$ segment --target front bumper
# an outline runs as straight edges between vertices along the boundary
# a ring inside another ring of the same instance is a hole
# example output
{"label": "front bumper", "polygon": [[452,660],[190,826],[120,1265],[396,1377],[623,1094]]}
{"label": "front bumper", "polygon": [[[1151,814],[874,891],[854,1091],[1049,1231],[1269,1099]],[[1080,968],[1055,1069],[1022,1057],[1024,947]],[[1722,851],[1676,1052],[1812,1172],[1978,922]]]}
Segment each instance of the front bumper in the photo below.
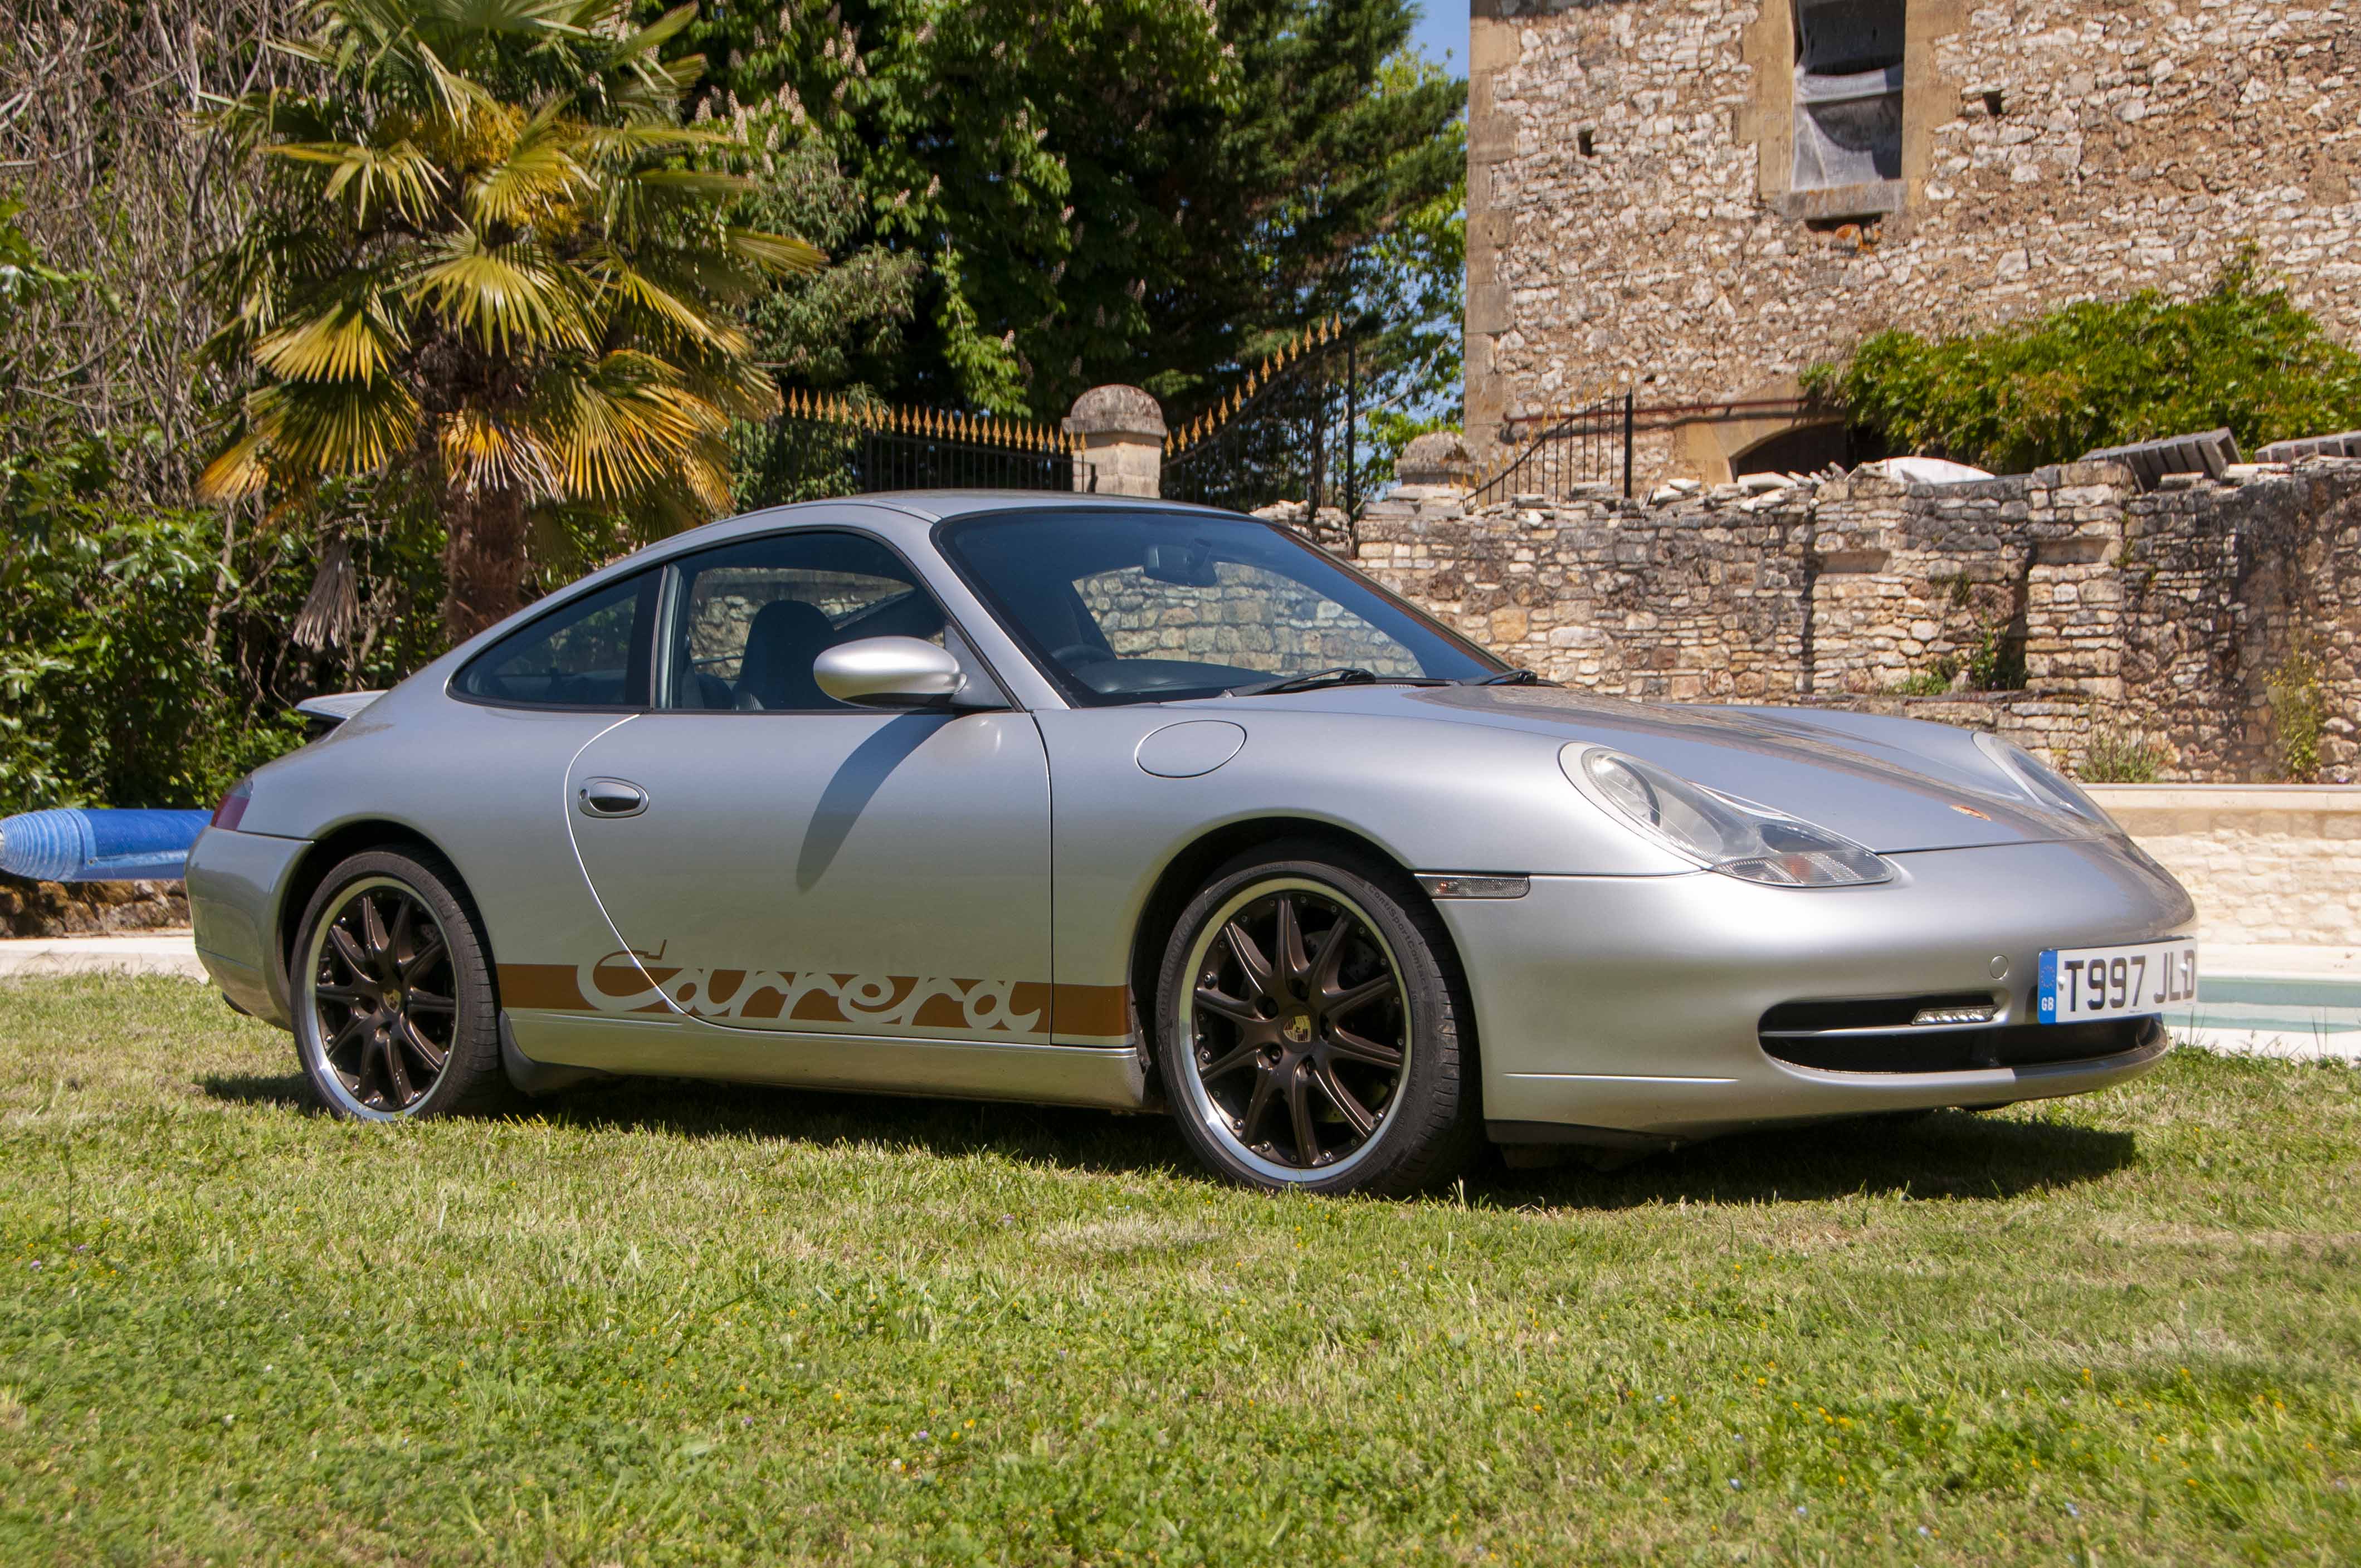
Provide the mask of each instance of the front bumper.
{"label": "front bumper", "polygon": [[276,938],[281,924],[281,904],[293,865],[311,844],[307,840],[208,828],[191,849],[185,873],[195,944],[202,963],[227,998],[245,1012],[283,1028],[291,1027],[284,966]]}
{"label": "front bumper", "polygon": [[2162,1058],[2161,1039],[2094,1059],[2036,1066],[1928,1072],[1832,1072],[1776,1060],[1763,1051],[1757,1030],[1770,1007],[1794,1001],[1983,993],[2001,1005],[2000,1024],[2031,1023],[2039,953],[2048,948],[2110,945],[2186,935],[2194,924],[2193,904],[2166,872],[2115,841],[2088,839],[1890,855],[1897,878],[1878,887],[1819,890],[1766,888],[1707,872],[1664,877],[1533,877],[1525,898],[1439,902],[1466,968],[1477,1018],[1487,1120],[1687,1139],[1770,1124],[1931,1107],[1985,1104],[2085,1092],[2140,1075]]}

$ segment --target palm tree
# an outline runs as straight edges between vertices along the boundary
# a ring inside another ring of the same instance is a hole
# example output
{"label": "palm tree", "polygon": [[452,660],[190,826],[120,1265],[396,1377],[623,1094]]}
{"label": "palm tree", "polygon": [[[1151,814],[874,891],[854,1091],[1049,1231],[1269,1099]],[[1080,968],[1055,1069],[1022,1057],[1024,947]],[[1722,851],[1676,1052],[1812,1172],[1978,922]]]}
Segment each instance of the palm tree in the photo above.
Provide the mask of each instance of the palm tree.
{"label": "palm tree", "polygon": [[517,609],[533,523],[567,508],[624,509],[643,532],[715,514],[729,503],[730,423],[775,412],[778,392],[729,313],[778,274],[818,269],[826,258],[805,241],[731,225],[730,213],[752,182],[707,165],[753,155],[726,132],[680,124],[677,104],[703,61],[661,62],[658,49],[694,16],[690,5],[635,30],[630,0],[312,0],[310,42],[289,47],[314,73],[310,90],[255,94],[217,107],[257,158],[257,216],[238,241],[210,260],[205,277],[225,319],[204,350],[212,366],[252,384],[199,486],[207,498],[301,497],[324,478],[384,474],[415,476],[438,498],[447,533],[444,625],[456,641]]}

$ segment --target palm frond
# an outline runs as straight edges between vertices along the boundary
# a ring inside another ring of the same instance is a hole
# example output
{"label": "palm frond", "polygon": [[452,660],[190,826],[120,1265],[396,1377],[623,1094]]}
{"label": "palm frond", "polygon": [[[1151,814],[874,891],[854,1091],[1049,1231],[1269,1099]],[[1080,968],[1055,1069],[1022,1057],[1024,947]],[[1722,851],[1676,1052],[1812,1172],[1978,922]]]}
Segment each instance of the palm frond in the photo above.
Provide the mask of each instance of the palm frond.
{"label": "palm frond", "polygon": [[390,373],[394,356],[407,345],[404,335],[376,297],[336,302],[321,313],[280,327],[254,345],[254,360],[274,375],[302,381],[368,381]]}
{"label": "palm frond", "polygon": [[642,59],[629,62],[621,69],[625,81],[613,95],[614,104],[626,116],[634,120],[667,123],[676,119],[680,102],[704,74],[705,60],[701,54],[691,52],[671,62],[658,62]]}
{"label": "palm frond", "polygon": [[661,323],[660,337],[684,339],[706,345],[728,343],[731,329],[726,321],[675,291],[631,262],[616,248],[603,246],[594,252],[585,269],[614,300]]}
{"label": "palm frond", "polygon": [[394,145],[379,147],[362,143],[280,143],[263,149],[268,156],[327,166],[331,170],[324,193],[332,199],[351,192],[357,221],[365,225],[371,220],[381,194],[403,216],[414,219],[428,212],[445,178],[432,156],[406,137]]}
{"label": "palm frond", "polygon": [[495,224],[521,225],[549,204],[590,185],[590,174],[575,157],[571,144],[578,137],[578,126],[564,118],[555,100],[533,116],[518,135],[506,158],[471,184],[467,194],[471,217],[478,225]]}
{"label": "palm frond", "polygon": [[757,193],[761,189],[759,182],[748,177],[710,170],[657,169],[638,171],[620,177],[623,182],[682,196],[715,201],[730,201]]}
{"label": "palm frond", "polygon": [[196,492],[202,499],[221,504],[239,500],[262,489],[269,478],[269,468],[265,457],[266,437],[249,426],[242,426],[236,437],[208,463],[196,480]]}
{"label": "palm frond", "polygon": [[231,501],[257,493],[282,470],[298,481],[320,475],[355,476],[382,470],[409,447],[415,436],[418,405],[397,382],[382,379],[368,383],[281,384],[262,388],[248,395],[231,437],[198,477],[198,494],[209,501]]}
{"label": "palm frond", "polygon": [[615,159],[684,154],[699,148],[733,143],[737,138],[727,134],[674,124],[632,125],[585,126],[576,145],[585,159]]}
{"label": "palm frond", "polygon": [[[680,33],[697,14],[699,6],[692,1],[666,12],[656,20],[620,39],[608,53],[607,61],[609,67],[621,66],[633,61],[654,59],[661,46]],[[601,4],[598,9],[612,9]]]}
{"label": "palm frond", "polygon": [[731,255],[768,272],[782,275],[818,272],[827,265],[829,258],[822,248],[789,236],[733,226],[726,230],[726,244]]}
{"label": "palm frond", "polygon": [[469,489],[515,488],[538,497],[561,499],[563,491],[548,449],[535,432],[487,408],[464,406],[441,419],[435,431],[436,447],[445,474],[457,476]]}
{"label": "palm frond", "polygon": [[566,346],[587,351],[593,345],[581,301],[575,297],[564,270],[554,266],[532,245],[485,246],[473,231],[462,231],[406,280],[407,294],[494,353]]}
{"label": "palm frond", "polygon": [[663,482],[704,439],[722,437],[729,423],[721,411],[681,388],[675,369],[655,356],[629,351],[605,354],[585,375],[551,389],[543,421],[567,494],[585,499],[622,499]]}
{"label": "palm frond", "polygon": [[471,124],[480,113],[499,107],[498,102],[485,87],[463,74],[446,68],[435,52],[422,41],[415,46],[416,59],[444,115],[462,126]]}

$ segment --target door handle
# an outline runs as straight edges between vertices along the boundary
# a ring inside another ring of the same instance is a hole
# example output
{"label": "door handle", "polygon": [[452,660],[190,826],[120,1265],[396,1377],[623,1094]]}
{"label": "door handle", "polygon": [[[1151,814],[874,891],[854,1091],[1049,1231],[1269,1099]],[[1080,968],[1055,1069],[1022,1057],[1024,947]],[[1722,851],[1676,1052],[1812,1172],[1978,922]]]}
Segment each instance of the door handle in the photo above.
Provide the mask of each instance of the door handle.
{"label": "door handle", "polygon": [[645,790],[627,781],[602,777],[587,780],[577,791],[577,806],[585,815],[599,817],[622,817],[639,815],[646,810],[650,800]]}

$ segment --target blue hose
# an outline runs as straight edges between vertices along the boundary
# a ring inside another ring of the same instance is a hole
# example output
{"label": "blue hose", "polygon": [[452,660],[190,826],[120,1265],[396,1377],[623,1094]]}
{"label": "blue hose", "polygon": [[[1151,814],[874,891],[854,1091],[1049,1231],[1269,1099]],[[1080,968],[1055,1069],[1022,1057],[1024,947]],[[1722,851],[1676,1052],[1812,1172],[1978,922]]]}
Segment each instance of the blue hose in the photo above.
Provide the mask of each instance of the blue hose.
{"label": "blue hose", "polygon": [[199,833],[209,824],[209,813],[199,810],[106,809],[62,808],[25,813],[0,819],[0,871],[36,880],[60,882],[172,880],[183,877],[186,858]]}

